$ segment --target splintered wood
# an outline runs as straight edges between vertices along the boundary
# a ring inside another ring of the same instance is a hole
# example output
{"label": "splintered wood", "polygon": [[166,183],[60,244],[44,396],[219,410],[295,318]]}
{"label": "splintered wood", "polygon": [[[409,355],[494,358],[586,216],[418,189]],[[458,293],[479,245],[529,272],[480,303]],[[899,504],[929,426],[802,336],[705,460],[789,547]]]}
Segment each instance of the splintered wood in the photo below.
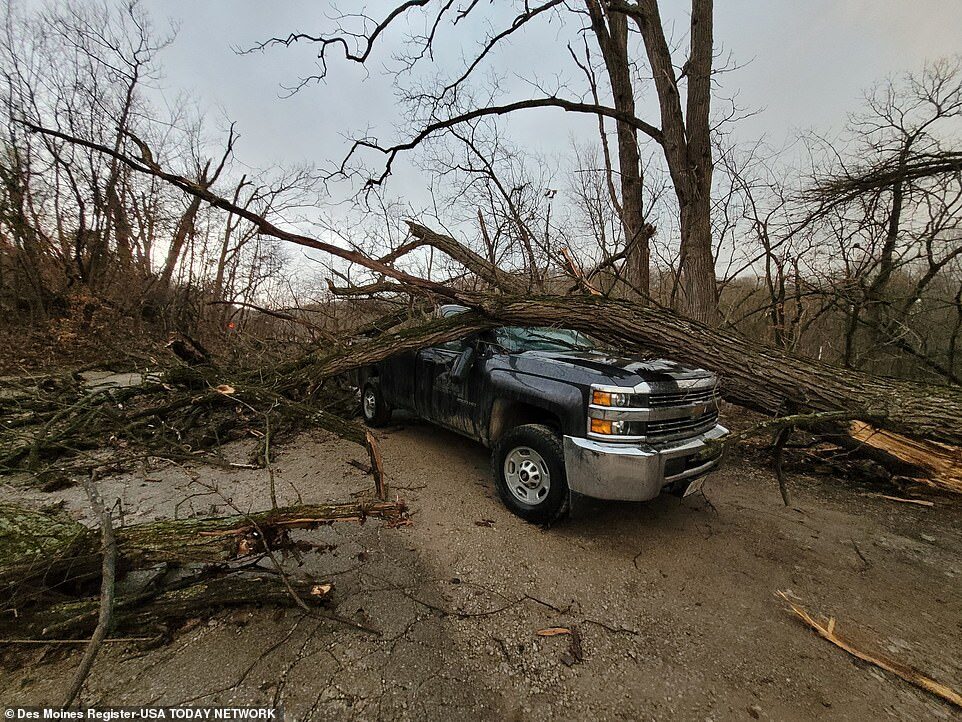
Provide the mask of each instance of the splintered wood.
{"label": "splintered wood", "polygon": [[850,436],[869,446],[886,452],[908,463],[929,471],[930,478],[918,480],[936,487],[962,494],[962,449],[932,441],[913,439],[891,432],[878,429],[861,421],[851,422],[849,429]]}
{"label": "splintered wood", "polygon": [[938,682],[906,664],[877,655],[871,655],[858,649],[849,641],[836,632],[836,620],[832,616],[824,623],[817,621],[804,609],[791,601],[785,592],[779,590],[775,595],[787,602],[793,613],[820,636],[851,655],[863,661],[874,665],[897,676],[915,686],[925,690],[962,709],[962,696],[954,690]]}

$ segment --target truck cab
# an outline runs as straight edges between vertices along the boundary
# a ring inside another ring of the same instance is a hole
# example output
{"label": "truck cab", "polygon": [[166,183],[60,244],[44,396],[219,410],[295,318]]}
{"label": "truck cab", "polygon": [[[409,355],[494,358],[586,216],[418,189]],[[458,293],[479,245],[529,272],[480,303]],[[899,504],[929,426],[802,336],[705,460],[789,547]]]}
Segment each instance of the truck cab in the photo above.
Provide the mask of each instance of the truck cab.
{"label": "truck cab", "polygon": [[[402,353],[363,369],[360,378],[363,417],[372,427],[389,423],[393,411],[402,409],[482,443],[492,450],[492,471],[501,500],[517,515],[532,522],[550,523],[568,511],[573,493],[601,499],[643,501],[666,490],[685,495],[699,489],[704,476],[720,464],[720,444],[711,443],[729,433],[719,422],[717,375],[666,360],[623,356],[606,351],[584,333],[562,328],[503,327],[414,352]],[[460,305],[441,306],[440,315],[448,316],[465,311]]]}

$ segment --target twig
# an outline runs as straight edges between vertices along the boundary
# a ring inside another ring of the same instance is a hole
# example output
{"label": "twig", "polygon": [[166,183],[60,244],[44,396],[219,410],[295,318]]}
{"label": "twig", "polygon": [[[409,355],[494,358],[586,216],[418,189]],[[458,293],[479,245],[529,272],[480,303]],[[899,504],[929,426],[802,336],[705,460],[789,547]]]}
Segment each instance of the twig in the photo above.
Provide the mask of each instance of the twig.
{"label": "twig", "polygon": [[374,477],[375,485],[375,491],[379,499],[386,500],[388,492],[383,469],[383,464],[379,444],[373,434],[369,430],[365,432],[365,443],[371,464],[371,471]]}
{"label": "twig", "polygon": [[915,686],[925,690],[962,709],[962,695],[905,664],[878,656],[873,656],[859,650],[835,632],[835,617],[829,618],[826,624],[819,623],[802,608],[790,601],[786,593],[779,591],[775,595],[786,601],[794,613],[820,636],[856,658],[874,665],[897,676]]}
{"label": "twig", "polygon": [[[85,644],[90,640],[82,639],[9,639],[0,639],[0,645],[68,645]],[[101,644],[118,643],[145,642],[157,641],[157,636],[149,637],[143,636],[141,637],[129,637],[107,638],[101,640]]]}
{"label": "twig", "polygon": [[269,411],[264,414],[265,424],[265,432],[263,446],[264,451],[263,455],[264,465],[268,473],[270,495],[271,499],[272,509],[278,509],[276,490],[275,475],[274,470],[271,464],[271,456],[270,443],[271,435],[270,414],[276,404],[276,401]]}
{"label": "twig", "polygon": [[860,558],[864,565],[864,569],[863,571],[868,569],[872,566],[871,563],[864,554],[856,542],[853,537],[851,540],[854,549],[859,558]]}
{"label": "twig", "polygon": [[774,448],[774,464],[775,472],[783,502],[786,507],[791,506],[791,498],[790,493],[787,487],[783,466],[784,448],[789,439],[794,427],[790,425],[782,427],[777,433]]}
{"label": "twig", "polygon": [[864,496],[867,496],[883,498],[891,501],[903,503],[913,504],[926,507],[933,507],[935,506],[934,502],[924,500],[899,497],[878,493],[865,493]]}
{"label": "twig", "polygon": [[84,684],[102,644],[107,637],[113,614],[117,549],[115,536],[110,515],[105,507],[96,485],[96,471],[94,470],[84,484],[91,506],[100,518],[102,537],[102,572],[99,613],[97,625],[82,658],[81,662],[62,704],[62,708],[69,708],[75,700]]}

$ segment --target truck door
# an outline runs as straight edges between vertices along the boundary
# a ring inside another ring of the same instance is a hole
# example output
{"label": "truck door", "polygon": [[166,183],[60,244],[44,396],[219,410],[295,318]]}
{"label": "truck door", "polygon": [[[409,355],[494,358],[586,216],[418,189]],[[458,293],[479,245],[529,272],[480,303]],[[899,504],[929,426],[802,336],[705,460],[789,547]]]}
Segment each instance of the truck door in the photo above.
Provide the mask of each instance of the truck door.
{"label": "truck door", "polygon": [[381,372],[381,389],[385,399],[391,407],[411,410],[415,410],[414,402],[416,391],[415,387],[416,367],[416,351],[406,351],[391,357],[381,362],[380,366]]}
{"label": "truck door", "polygon": [[479,383],[477,369],[472,369],[464,380],[457,382],[450,375],[455,361],[465,348],[461,341],[455,341],[419,351],[416,365],[416,410],[419,415],[434,422],[477,439],[477,419],[478,415],[476,387]]}

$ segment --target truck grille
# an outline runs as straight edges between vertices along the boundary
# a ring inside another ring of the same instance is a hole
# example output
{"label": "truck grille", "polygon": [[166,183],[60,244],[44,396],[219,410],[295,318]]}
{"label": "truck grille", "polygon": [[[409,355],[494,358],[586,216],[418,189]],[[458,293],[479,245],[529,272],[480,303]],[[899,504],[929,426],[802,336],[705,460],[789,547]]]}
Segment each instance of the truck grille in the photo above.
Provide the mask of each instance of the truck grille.
{"label": "truck grille", "polygon": [[649,421],[647,425],[647,438],[652,439],[664,439],[668,437],[694,435],[713,428],[717,421],[718,417],[717,409],[713,409],[698,416],[656,421]]}
{"label": "truck grille", "polygon": [[648,396],[647,405],[651,408],[658,408],[687,405],[691,404],[714,403],[717,399],[715,387],[709,387],[684,391],[661,393],[653,393]]}

